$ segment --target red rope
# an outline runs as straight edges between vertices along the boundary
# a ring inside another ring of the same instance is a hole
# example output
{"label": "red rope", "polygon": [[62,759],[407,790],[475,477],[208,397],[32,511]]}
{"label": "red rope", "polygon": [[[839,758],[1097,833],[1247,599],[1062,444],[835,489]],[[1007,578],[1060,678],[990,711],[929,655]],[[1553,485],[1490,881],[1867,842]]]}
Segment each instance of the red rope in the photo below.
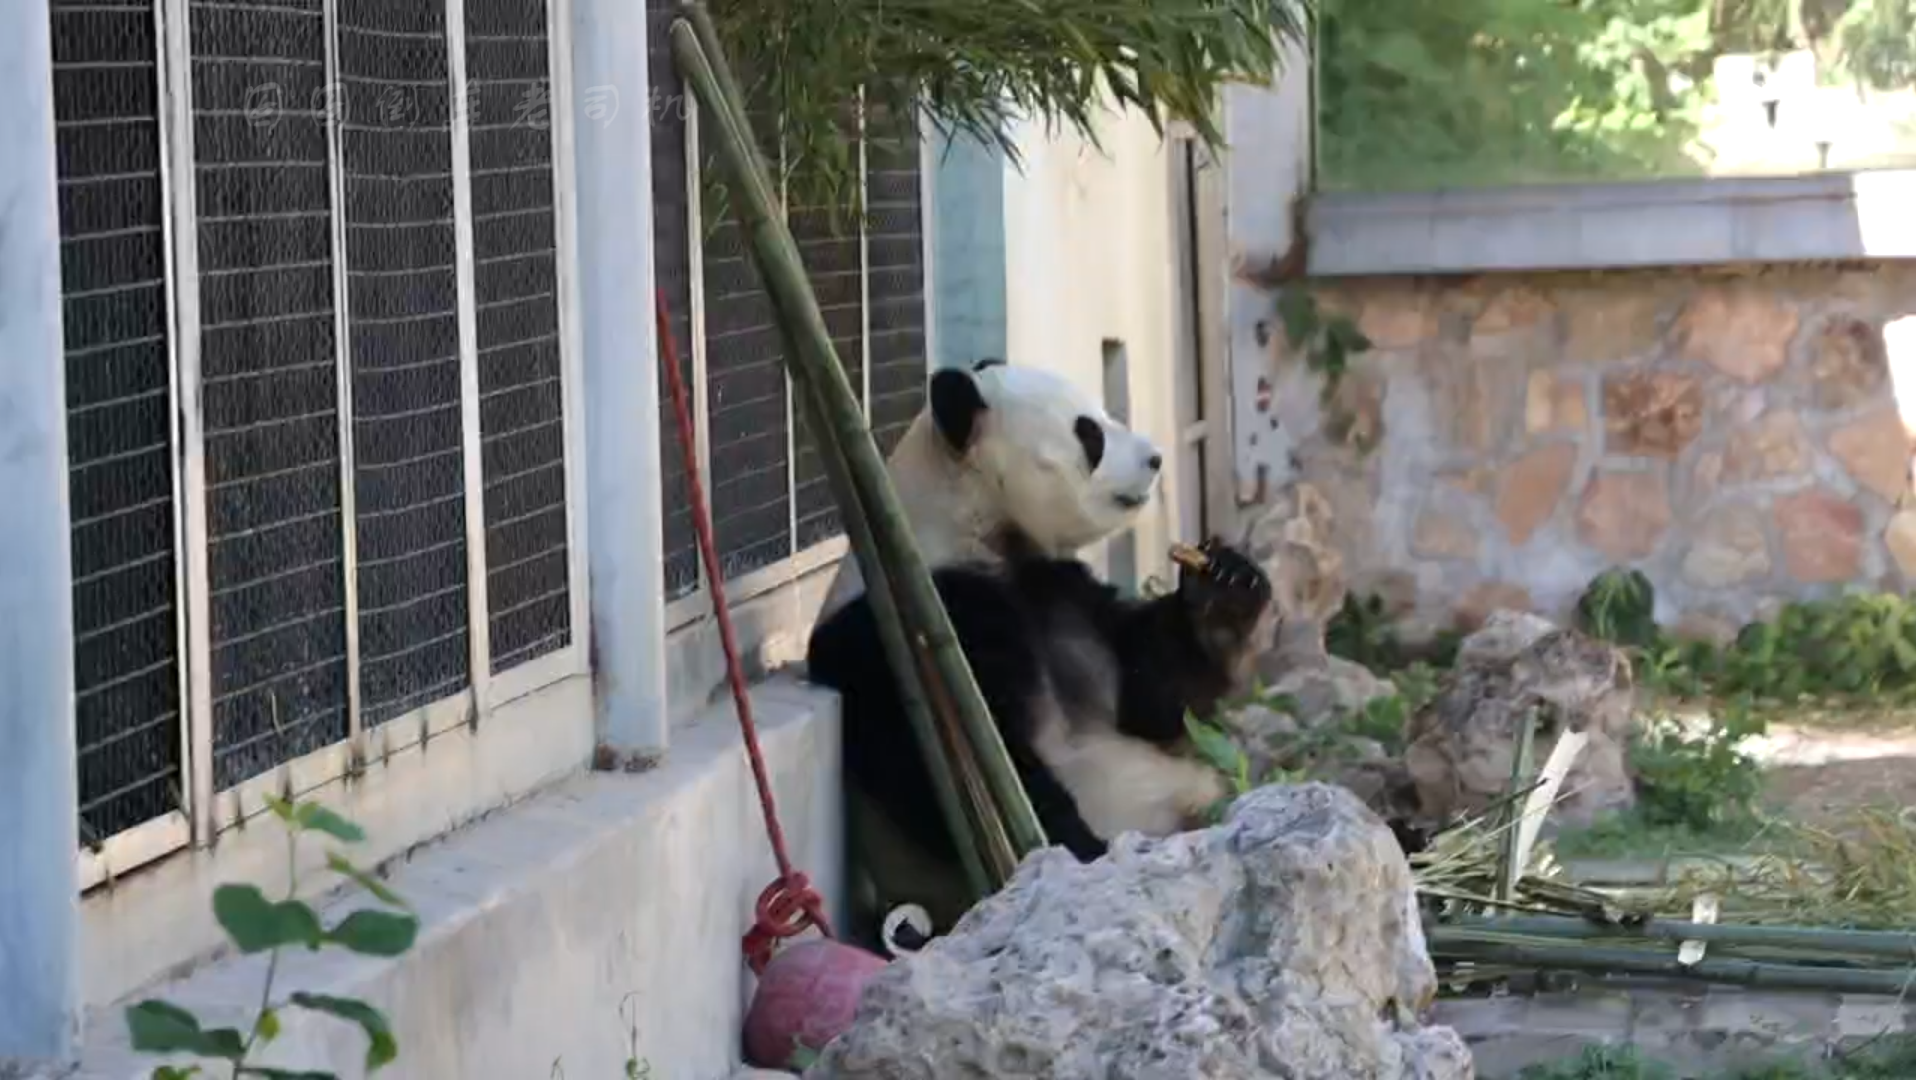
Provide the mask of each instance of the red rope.
{"label": "red rope", "polygon": [[793,869],[761,749],[723,584],[709,510],[705,498],[676,344],[671,331],[664,291],[659,289],[655,297],[657,332],[662,360],[675,411],[678,439],[685,467],[694,524],[727,666],[728,678],[779,875],[758,897],[755,924],[742,940],[745,956],[754,973],[762,972],[780,942],[815,926],[826,938],[834,936],[821,899],[805,874]]}

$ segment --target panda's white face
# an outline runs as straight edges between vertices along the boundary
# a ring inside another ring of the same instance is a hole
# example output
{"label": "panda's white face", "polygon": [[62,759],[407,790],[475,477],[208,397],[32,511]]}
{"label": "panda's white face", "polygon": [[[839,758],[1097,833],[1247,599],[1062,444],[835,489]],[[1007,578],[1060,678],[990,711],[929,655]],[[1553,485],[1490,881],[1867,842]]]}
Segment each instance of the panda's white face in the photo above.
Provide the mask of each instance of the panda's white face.
{"label": "panda's white face", "polygon": [[971,470],[996,491],[991,496],[1002,519],[1046,552],[1072,552],[1126,529],[1155,492],[1162,464],[1161,451],[1148,439],[1112,419],[1099,404],[1068,381],[1045,371],[986,361],[970,370],[948,369],[935,375],[931,403],[940,434]]}

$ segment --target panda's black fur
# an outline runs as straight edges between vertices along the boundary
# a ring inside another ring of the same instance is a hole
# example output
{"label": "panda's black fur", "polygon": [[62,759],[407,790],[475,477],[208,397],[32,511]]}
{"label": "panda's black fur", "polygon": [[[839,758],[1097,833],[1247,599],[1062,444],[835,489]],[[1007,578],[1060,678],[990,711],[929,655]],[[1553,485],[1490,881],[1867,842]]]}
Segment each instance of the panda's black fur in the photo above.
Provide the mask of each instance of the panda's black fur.
{"label": "panda's black fur", "polygon": [[[1013,553],[1002,567],[948,567],[935,572],[932,579],[1047,836],[1087,862],[1104,854],[1109,838],[1096,835],[1081,817],[1071,794],[1035,752],[1034,737],[1047,696],[1062,699],[1062,712],[1074,714],[1073,703],[1093,699],[1096,689],[1075,684],[1085,674],[1055,647],[1062,640],[1102,647],[1120,675],[1114,726],[1119,733],[1169,749],[1184,740],[1186,710],[1205,716],[1233,689],[1236,656],[1219,653],[1209,639],[1220,629],[1233,638],[1247,636],[1251,627],[1200,627],[1192,588],[1142,603],[1125,599],[1076,560]],[[845,778],[882,807],[915,844],[945,860],[957,857],[888,666],[872,608],[861,596],[816,629],[808,653],[809,677],[841,694]],[[1257,568],[1226,547],[1209,552],[1225,575],[1235,575],[1259,608],[1269,601],[1269,584]]]}
{"label": "panda's black fur", "polygon": [[[994,558],[934,567],[933,581],[1047,837],[1087,862],[1103,855],[1109,840],[1089,824],[1065,778],[1043,757],[1044,731],[1121,736],[1173,753],[1184,740],[1186,711],[1207,716],[1224,696],[1240,689],[1271,607],[1270,581],[1251,559],[1215,541],[1203,546],[1210,563],[1203,572],[1183,571],[1176,590],[1152,600],[1129,599],[1096,578],[1085,562],[1043,551],[1009,526],[991,540]],[[911,726],[906,719],[870,603],[861,594],[818,623],[809,642],[808,678],[836,690],[841,698],[845,781],[856,797],[877,808],[910,845],[941,864],[953,865],[957,856]],[[933,387],[931,408],[939,435],[962,454],[986,405],[961,377]],[[1078,433],[1094,471],[1103,442]],[[1189,759],[1179,754],[1163,768],[1193,769]],[[1189,825],[1202,809],[1191,806]]]}

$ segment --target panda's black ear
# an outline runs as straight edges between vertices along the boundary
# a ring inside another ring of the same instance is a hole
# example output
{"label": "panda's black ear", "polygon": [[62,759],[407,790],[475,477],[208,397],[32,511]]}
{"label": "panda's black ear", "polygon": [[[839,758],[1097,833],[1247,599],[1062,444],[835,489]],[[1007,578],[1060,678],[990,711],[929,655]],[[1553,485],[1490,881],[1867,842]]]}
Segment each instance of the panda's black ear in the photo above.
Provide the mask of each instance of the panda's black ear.
{"label": "panda's black ear", "polygon": [[955,453],[964,454],[969,448],[977,431],[978,417],[988,407],[971,372],[954,368],[941,368],[932,377],[929,389],[929,399],[933,420],[940,435]]}

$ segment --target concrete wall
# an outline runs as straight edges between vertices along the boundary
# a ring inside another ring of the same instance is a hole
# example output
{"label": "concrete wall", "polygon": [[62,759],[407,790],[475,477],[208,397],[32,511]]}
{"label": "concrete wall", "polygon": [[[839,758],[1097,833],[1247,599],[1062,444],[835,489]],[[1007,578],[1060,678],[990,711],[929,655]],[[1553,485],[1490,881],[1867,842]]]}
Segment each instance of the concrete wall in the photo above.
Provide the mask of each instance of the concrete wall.
{"label": "concrete wall", "polygon": [[1436,626],[1505,605],[1562,615],[1593,576],[1612,564],[1639,567],[1658,587],[1660,621],[1716,637],[1788,599],[1826,595],[1847,586],[1902,589],[1916,582],[1916,514],[1901,508],[1909,492],[1910,425],[1916,406],[1916,265],[1888,263],[1850,267],[1349,279],[1315,286],[1327,307],[1350,314],[1377,346],[1345,376],[1329,425],[1318,403],[1318,381],[1274,335],[1263,362],[1276,383],[1274,417],[1306,480],[1329,497],[1351,587],[1382,593],[1419,625]]}
{"label": "concrete wall", "polygon": [[[424,922],[416,949],[393,962],[330,953],[285,958],[278,986],[361,997],[386,1010],[400,1042],[400,1059],[379,1075],[399,1080],[619,1077],[633,1046],[661,1080],[715,1080],[733,1073],[750,985],[739,951],[756,896],[776,874],[729,701],[674,737],[671,755],[651,772],[583,774],[416,851],[395,866],[389,884],[413,904]],[[754,690],[754,704],[780,810],[795,859],[820,886],[837,912],[841,863],[836,708],[831,696],[775,678]],[[195,1009],[206,1020],[237,1022],[257,1004],[263,959],[228,958],[148,991]],[[264,1063],[362,1076],[363,1040],[355,1029],[287,1011],[285,1032]],[[117,1004],[92,1012],[80,1079],[135,1080],[153,1067],[127,1050]],[[348,896],[325,913],[329,921],[363,902]]]}
{"label": "concrete wall", "polygon": [[1101,151],[1073,133],[1046,133],[1040,125],[1025,125],[1016,132],[1024,169],[1007,168],[1004,174],[1007,360],[1060,373],[1094,396],[1104,396],[1106,342],[1120,343],[1127,358],[1130,424],[1157,441],[1166,456],[1163,490],[1144,510],[1135,537],[1138,570],[1144,577],[1168,571],[1167,546],[1176,535],[1180,469],[1176,389],[1179,358],[1177,303],[1185,302],[1175,246],[1177,221],[1167,146],[1140,114],[1106,111],[1100,115]]}

